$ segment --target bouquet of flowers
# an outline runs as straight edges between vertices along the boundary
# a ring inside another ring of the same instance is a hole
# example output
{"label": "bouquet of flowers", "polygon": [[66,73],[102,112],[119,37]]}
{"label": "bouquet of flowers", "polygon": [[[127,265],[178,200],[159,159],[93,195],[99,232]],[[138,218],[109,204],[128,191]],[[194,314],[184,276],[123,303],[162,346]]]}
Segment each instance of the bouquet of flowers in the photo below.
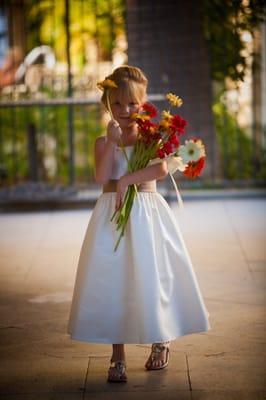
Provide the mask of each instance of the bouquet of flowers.
{"label": "bouquet of flowers", "polygon": [[[180,205],[182,205],[182,201],[172,174],[178,170],[182,172],[187,178],[195,178],[200,175],[205,163],[205,147],[201,139],[194,137],[195,138],[185,140],[183,145],[180,144],[180,137],[185,134],[185,128],[187,125],[187,121],[177,114],[171,114],[171,107],[180,107],[183,102],[181,98],[169,92],[166,97],[169,102],[170,106],[169,110],[163,110],[159,122],[152,121],[158,114],[158,110],[153,104],[149,103],[144,104],[140,113],[136,113],[131,116],[139,126],[138,137],[134,147],[131,159],[128,160],[130,173],[149,166],[166,159],[169,174],[174,185]],[[130,185],[127,190],[121,207],[113,213],[111,221],[117,216],[116,222],[118,231],[121,231],[114,250],[115,252],[124,233],[127,221],[137,192],[136,185]]]}

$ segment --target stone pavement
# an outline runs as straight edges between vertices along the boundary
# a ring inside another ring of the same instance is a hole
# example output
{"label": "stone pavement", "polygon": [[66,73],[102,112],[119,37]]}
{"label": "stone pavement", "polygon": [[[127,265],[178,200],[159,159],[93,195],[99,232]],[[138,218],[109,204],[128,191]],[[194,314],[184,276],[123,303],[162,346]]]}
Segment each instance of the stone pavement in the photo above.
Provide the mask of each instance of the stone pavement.
{"label": "stone pavement", "polygon": [[226,198],[186,202],[182,213],[173,207],[189,251],[210,318],[212,329],[205,333],[185,335],[171,342],[169,366],[160,371],[145,371],[144,364],[149,354],[150,344],[126,344],[128,382],[123,384],[107,383],[106,379],[111,351],[111,345],[73,341],[66,333],[67,322],[79,253],[91,210],[52,211],[0,214],[0,368],[0,399],[24,400],[84,400],[134,399],[191,400],[261,400],[265,398],[265,290],[266,204],[264,199],[235,199]]}

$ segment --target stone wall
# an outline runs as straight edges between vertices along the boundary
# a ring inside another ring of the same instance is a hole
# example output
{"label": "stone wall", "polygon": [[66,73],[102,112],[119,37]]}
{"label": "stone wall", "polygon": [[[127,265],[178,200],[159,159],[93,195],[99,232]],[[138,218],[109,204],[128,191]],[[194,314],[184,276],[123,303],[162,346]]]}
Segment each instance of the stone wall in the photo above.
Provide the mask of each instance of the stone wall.
{"label": "stone wall", "polygon": [[[171,91],[183,98],[184,103],[178,111],[182,117],[188,120],[189,124],[187,131],[188,136],[200,136],[206,144],[207,158],[207,163],[202,177],[213,179],[219,175],[218,169],[219,165],[213,120],[211,108],[212,95],[209,58],[207,44],[203,36],[201,9],[201,1],[194,0],[178,1],[167,0],[163,1],[139,0],[127,0],[126,15],[126,21],[128,41],[128,63],[140,67],[146,74],[149,80],[149,93],[159,93],[164,94]],[[166,103],[156,103],[161,108],[165,107]]]}

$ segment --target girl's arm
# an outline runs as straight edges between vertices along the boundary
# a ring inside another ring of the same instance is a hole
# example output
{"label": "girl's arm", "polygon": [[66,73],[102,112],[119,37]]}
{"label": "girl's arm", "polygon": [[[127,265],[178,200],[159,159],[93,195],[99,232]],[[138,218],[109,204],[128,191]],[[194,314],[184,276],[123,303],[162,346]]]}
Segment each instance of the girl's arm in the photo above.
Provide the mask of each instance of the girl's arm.
{"label": "girl's arm", "polygon": [[94,153],[95,164],[94,175],[96,183],[103,184],[108,182],[114,159],[114,150],[116,145],[114,142],[110,141],[104,137],[98,137],[95,142],[95,146]]}
{"label": "girl's arm", "polygon": [[161,163],[154,164],[141,169],[135,172],[127,173],[121,177],[118,181],[117,186],[116,199],[116,203],[115,207],[117,211],[121,206],[123,202],[124,196],[127,189],[128,185],[134,184],[138,184],[143,182],[153,180],[155,179],[160,180],[166,177],[168,173],[168,169],[166,161],[163,160]]}
{"label": "girl's arm", "polygon": [[95,168],[94,173],[95,181],[100,184],[104,184],[108,182],[112,170],[112,166],[114,161],[114,151],[122,132],[117,121],[113,120],[108,122],[107,131],[107,136],[102,136],[97,138],[95,142],[94,155],[95,164]]}
{"label": "girl's arm", "polygon": [[146,181],[155,180],[153,179],[159,180],[163,179],[167,176],[168,172],[167,165],[166,161],[161,161],[163,162],[159,163],[140,169],[135,172],[129,173],[127,173],[120,178],[121,179],[123,184],[127,186],[133,184],[138,184]]}

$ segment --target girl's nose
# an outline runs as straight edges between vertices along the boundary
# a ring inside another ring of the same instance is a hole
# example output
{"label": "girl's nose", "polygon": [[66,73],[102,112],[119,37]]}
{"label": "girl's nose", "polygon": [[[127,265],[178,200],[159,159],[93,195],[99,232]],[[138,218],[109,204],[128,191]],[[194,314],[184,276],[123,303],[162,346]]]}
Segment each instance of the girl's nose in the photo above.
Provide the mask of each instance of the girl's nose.
{"label": "girl's nose", "polygon": [[128,113],[129,111],[129,105],[123,105],[122,109],[124,113],[125,112]]}

